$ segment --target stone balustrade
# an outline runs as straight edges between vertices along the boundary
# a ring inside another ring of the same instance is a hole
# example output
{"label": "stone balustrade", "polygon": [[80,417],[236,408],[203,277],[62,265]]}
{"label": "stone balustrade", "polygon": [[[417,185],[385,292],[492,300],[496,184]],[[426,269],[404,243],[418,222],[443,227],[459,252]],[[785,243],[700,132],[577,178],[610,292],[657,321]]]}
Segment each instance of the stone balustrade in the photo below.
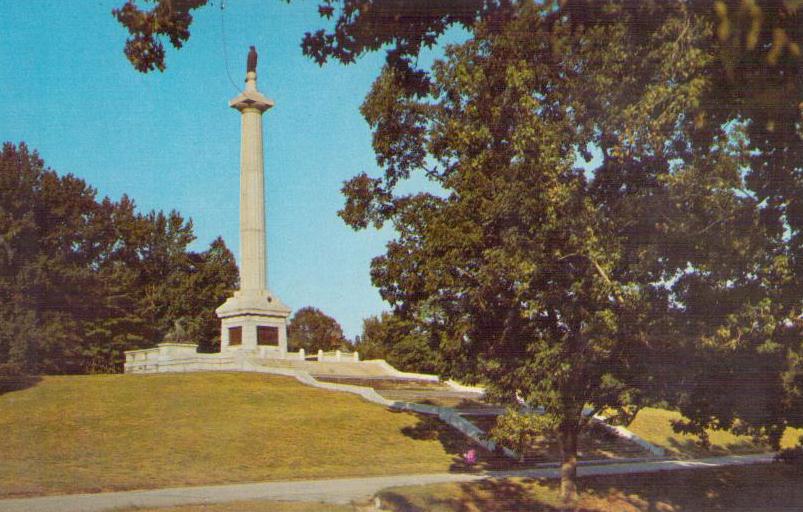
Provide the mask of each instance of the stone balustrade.
{"label": "stone balustrade", "polygon": [[325,352],[319,349],[318,354],[318,361],[321,362],[360,361],[358,352],[349,352],[337,350],[333,351]]}
{"label": "stone balustrade", "polygon": [[125,351],[125,373],[150,373],[200,371],[206,370],[237,369],[234,358],[219,354],[203,354],[197,352],[197,345],[186,343],[162,343],[153,348],[129,351]]}
{"label": "stone balustrade", "polygon": [[[153,348],[125,351],[125,373],[149,373],[221,370],[242,370],[242,364],[238,363],[244,357],[253,357],[259,359],[275,359],[306,361],[317,359],[315,354],[308,355],[305,350],[301,349],[297,352],[287,352],[282,354],[277,346],[258,346],[256,351],[250,351],[231,347],[222,353],[210,354],[197,353],[197,345],[186,343],[162,343]],[[360,362],[359,353],[336,350],[328,352],[318,351],[317,358],[318,362]]]}

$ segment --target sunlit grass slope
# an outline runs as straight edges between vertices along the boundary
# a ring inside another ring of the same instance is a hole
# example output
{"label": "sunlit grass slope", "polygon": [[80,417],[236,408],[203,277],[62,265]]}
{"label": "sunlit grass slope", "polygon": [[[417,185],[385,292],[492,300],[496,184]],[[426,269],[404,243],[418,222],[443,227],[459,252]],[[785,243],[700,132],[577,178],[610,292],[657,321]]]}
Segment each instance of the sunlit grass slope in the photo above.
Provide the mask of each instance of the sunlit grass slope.
{"label": "sunlit grass slope", "polygon": [[[698,436],[674,433],[671,421],[681,419],[681,415],[677,412],[652,408],[645,408],[640,411],[634,420],[627,428],[650,443],[666,448],[669,455],[692,457],[706,457],[706,456],[769,451],[769,447],[755,444],[750,436],[738,436],[726,431],[713,431],[709,432],[711,447],[707,450],[698,445]],[[795,445],[799,436],[803,434],[803,429],[788,429],[785,433],[782,443],[782,447],[790,447]]]}
{"label": "sunlit grass slope", "polygon": [[456,439],[432,426],[422,427],[423,420],[412,414],[393,412],[349,394],[325,391],[302,385],[289,378],[239,373],[206,373],[198,374],[76,376],[45,377],[27,388],[0,394],[0,496],[44,494],[287,479],[328,478],[363,475],[448,471],[465,441],[458,434]]}

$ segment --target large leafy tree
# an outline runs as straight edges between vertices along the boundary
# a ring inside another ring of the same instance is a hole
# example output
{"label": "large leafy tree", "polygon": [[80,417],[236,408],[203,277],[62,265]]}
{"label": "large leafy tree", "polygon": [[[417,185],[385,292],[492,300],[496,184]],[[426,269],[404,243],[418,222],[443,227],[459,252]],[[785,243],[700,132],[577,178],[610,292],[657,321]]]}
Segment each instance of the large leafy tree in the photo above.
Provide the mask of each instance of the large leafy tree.
{"label": "large leafy tree", "polygon": [[338,322],[333,318],[327,315],[317,308],[308,306],[298,309],[289,321],[287,333],[289,349],[293,350],[304,349],[308,354],[320,350],[328,351],[347,348],[348,343]]}
{"label": "large leafy tree", "polygon": [[436,373],[439,369],[438,362],[438,355],[435,349],[438,345],[437,338],[431,330],[427,328],[426,324],[418,319],[405,318],[400,315],[386,312],[378,316],[369,317],[363,321],[363,330],[356,347],[362,359],[384,359],[393,366],[403,371],[422,373]]}
{"label": "large leafy tree", "polygon": [[92,317],[100,298],[98,291],[103,287],[92,267],[100,262],[105,246],[103,234],[109,218],[94,200],[95,191],[80,180],[71,175],[59,176],[45,167],[41,159],[23,144],[18,148],[5,143],[0,158],[0,242],[2,256],[0,262],[0,309],[4,328],[0,338],[0,360],[32,371],[78,371],[80,367],[83,337],[79,319]]}
{"label": "large leafy tree", "polygon": [[[426,95],[402,87],[397,69],[386,66],[362,108],[374,132],[374,146],[383,177],[357,176],[343,187],[348,200],[340,215],[356,229],[391,221],[399,234],[388,246],[387,254],[374,260],[372,274],[383,295],[402,315],[427,311],[436,329],[445,330],[439,350],[447,373],[484,382],[498,399],[544,407],[557,425],[563,450],[562,487],[565,498],[572,499],[575,489],[577,437],[590,412],[639,404],[640,393],[651,385],[651,362],[673,342],[668,333],[673,310],[682,310],[685,289],[677,283],[705,279],[733,283],[750,264],[761,259],[772,244],[772,234],[761,222],[755,197],[738,192],[745,187],[740,169],[747,157],[736,128],[702,126],[694,121],[713,86],[707,69],[714,57],[708,41],[711,27],[678,5],[662,30],[640,41],[631,32],[633,13],[611,10],[609,22],[579,32],[548,8],[527,4],[511,8],[504,23],[478,23],[469,42],[447,49],[445,61],[436,63]],[[414,173],[425,175],[441,189],[438,193],[396,194],[396,186]],[[577,165],[582,154],[589,161],[584,168]]]}
{"label": "large leafy tree", "polygon": [[233,253],[228,248],[222,238],[218,237],[210,245],[208,250],[200,253],[191,253],[192,261],[192,271],[189,275],[184,290],[190,302],[186,315],[193,319],[193,329],[188,332],[189,337],[199,344],[199,350],[203,352],[216,352],[220,350],[220,321],[214,313],[215,309],[227,299],[237,287],[238,281],[238,271]]}

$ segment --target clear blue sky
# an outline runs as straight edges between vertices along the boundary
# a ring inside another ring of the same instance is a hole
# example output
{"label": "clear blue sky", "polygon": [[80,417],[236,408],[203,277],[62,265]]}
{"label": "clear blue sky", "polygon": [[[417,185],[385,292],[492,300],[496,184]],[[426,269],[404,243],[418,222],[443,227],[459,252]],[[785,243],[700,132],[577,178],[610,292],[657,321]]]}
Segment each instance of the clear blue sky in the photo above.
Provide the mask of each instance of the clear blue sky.
{"label": "clear blue sky", "polygon": [[[126,32],[110,14],[123,0],[30,0],[0,2],[0,138],[16,143],[23,141],[38,151],[48,165],[60,173],[73,173],[97,188],[99,195],[118,199],[124,192],[133,198],[141,211],[175,209],[193,220],[197,239],[192,249],[202,250],[220,234],[236,255],[238,251],[239,113],[226,105],[238,93],[227,76],[222,37],[220,0],[196,12],[190,40],[179,52],[169,47],[166,72],[136,73],[122,53]],[[390,234],[372,231],[352,232],[335,213],[344,204],[340,191],[343,181],[362,171],[377,174],[369,128],[357,110],[382,64],[384,54],[369,55],[354,65],[329,64],[321,68],[301,55],[300,42],[304,32],[320,27],[316,2],[298,1],[288,5],[278,0],[227,0],[225,7],[225,42],[232,79],[242,84],[248,46],[254,44],[259,52],[259,88],[277,103],[265,116],[266,188],[270,288],[293,309],[312,304],[338,320],[351,339],[361,331],[362,319],[387,308],[369,281],[370,258],[382,253]]]}

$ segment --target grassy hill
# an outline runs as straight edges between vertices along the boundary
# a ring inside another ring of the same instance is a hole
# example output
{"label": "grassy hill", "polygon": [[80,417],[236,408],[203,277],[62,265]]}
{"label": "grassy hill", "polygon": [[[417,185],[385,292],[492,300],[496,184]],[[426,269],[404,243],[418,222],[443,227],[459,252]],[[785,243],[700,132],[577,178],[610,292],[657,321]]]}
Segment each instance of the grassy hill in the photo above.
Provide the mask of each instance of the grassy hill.
{"label": "grassy hill", "polygon": [[[275,480],[323,478],[463,470],[460,456],[470,446],[464,437],[433,418],[406,413],[393,412],[349,394],[327,391],[305,386],[289,378],[247,373],[199,373],[157,375],[54,376],[32,379],[17,386],[0,385],[0,431],[5,436],[0,444],[0,497]],[[701,450],[690,437],[672,433],[669,421],[677,414],[652,408],[641,411],[631,427],[637,434],[682,456],[693,456],[765,450],[744,439],[725,433],[712,433],[713,450]],[[481,460],[490,468],[499,464],[516,465],[510,461],[500,461],[481,451]],[[801,431],[795,431],[784,443],[791,446]]]}
{"label": "grassy hill", "polygon": [[307,387],[289,378],[240,373],[207,373],[199,374],[71,376],[45,377],[27,388],[0,394],[0,430],[4,437],[0,445],[0,497],[219,483],[446,471],[460,467],[456,457],[468,447],[465,439],[429,419],[406,413],[392,412],[351,395]]}

